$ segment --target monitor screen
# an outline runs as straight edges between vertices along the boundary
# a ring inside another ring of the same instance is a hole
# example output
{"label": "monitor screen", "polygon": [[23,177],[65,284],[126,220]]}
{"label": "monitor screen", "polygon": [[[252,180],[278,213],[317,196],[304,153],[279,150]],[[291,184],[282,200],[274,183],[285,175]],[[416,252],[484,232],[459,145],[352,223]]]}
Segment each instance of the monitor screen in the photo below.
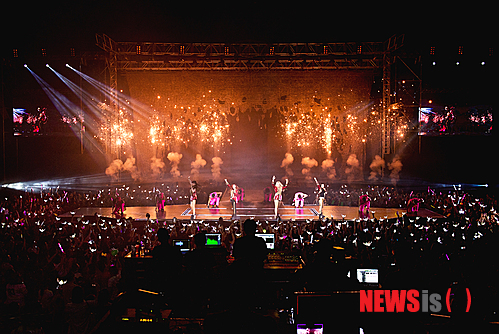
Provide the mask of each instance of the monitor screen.
{"label": "monitor screen", "polygon": [[265,240],[267,247],[267,249],[269,249],[273,250],[275,245],[275,235],[273,234],[260,234],[258,233],[254,235],[257,237],[263,238]]}
{"label": "monitor screen", "polygon": [[322,334],[323,332],[323,324],[297,324],[297,329],[296,333],[299,334]]}
{"label": "monitor screen", "polygon": [[419,108],[419,135],[428,135],[432,136],[441,135],[461,135],[465,134],[478,135],[488,135],[492,134],[493,122],[493,111],[491,106],[482,105],[476,106],[459,107],[449,106],[441,106],[423,107]]}
{"label": "monitor screen", "polygon": [[219,233],[207,233],[206,236],[206,246],[220,246],[221,244],[221,234]]}
{"label": "monitor screen", "polygon": [[361,283],[374,284],[378,284],[378,269],[357,269],[357,278],[360,284]]}
{"label": "monitor screen", "polygon": [[190,250],[191,246],[191,241],[188,239],[174,239],[173,242],[173,246],[179,247],[182,253],[183,252],[187,252]]}
{"label": "monitor screen", "polygon": [[59,114],[57,110],[50,109],[43,107],[39,107],[35,109],[13,108],[13,136],[19,136],[30,137],[34,136],[59,135],[74,133],[81,130],[84,123],[84,119],[83,116],[77,116],[63,115]]}

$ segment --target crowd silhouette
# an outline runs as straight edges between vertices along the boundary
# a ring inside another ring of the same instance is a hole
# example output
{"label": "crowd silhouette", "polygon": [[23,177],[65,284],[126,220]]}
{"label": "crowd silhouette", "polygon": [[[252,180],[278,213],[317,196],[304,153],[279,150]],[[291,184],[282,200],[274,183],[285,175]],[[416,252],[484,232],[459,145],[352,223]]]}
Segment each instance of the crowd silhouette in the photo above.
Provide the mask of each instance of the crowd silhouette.
{"label": "crowd silhouette", "polygon": [[[388,188],[368,187],[370,198],[402,206],[409,198],[420,197],[424,206],[440,212],[446,218],[408,217],[401,208],[399,219],[376,218],[347,221],[328,218],[298,221],[223,221],[179,220],[173,217],[161,222],[148,219],[144,226],[136,228],[132,219],[114,219],[97,216],[60,218],[60,213],[67,212],[87,203],[87,194],[59,190],[40,193],[29,192],[7,193],[0,205],[0,251],[2,326],[8,332],[69,333],[90,333],[99,327],[99,322],[129,286],[124,268],[127,254],[139,251],[152,257],[150,288],[162,294],[174,311],[187,316],[203,317],[205,321],[203,330],[207,333],[221,333],[240,328],[240,332],[261,331],[276,332],[279,324],[288,323],[290,315],[288,311],[275,315],[270,311],[279,309],[293,291],[329,293],[340,290],[362,289],[354,274],[355,268],[380,268],[380,282],[384,289],[431,288],[444,291],[452,284],[473,290],[473,310],[476,318],[485,321],[493,321],[495,309],[489,301],[498,297],[496,278],[499,271],[499,265],[489,257],[497,252],[499,232],[496,198],[488,194],[476,194],[453,190],[443,191],[431,190],[416,194]],[[269,251],[300,255],[304,268],[289,275],[289,284],[276,290],[268,273],[264,268]],[[353,198],[364,191],[345,187],[332,192],[328,203]],[[171,243],[173,239],[192,239],[192,249],[184,254]],[[221,246],[215,249],[206,246],[206,233],[221,233]],[[274,250],[268,250],[263,239],[256,237],[254,233],[273,233],[276,239]],[[456,306],[460,299],[456,293]]]}

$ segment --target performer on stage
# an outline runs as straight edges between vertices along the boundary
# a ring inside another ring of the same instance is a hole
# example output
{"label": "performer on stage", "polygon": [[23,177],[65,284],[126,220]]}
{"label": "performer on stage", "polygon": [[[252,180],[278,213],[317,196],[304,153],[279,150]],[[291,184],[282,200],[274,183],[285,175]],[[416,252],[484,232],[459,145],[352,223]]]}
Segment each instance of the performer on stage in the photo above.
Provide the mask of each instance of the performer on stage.
{"label": "performer on stage", "polygon": [[317,194],[319,205],[319,216],[322,216],[323,214],[323,207],[325,202],[327,191],[325,187],[325,184],[319,184],[318,180],[314,177],[315,183],[316,181],[317,190]]}
{"label": "performer on stage", "polygon": [[119,195],[120,194],[116,194],[116,197],[114,201],[114,205],[113,214],[117,217],[123,217],[124,212],[125,208],[125,204],[123,200]]}
{"label": "performer on stage", "polygon": [[244,199],[244,189],[240,187],[238,187],[237,195],[238,199],[238,202],[242,202]]}
{"label": "performer on stage", "polygon": [[225,179],[225,182],[227,186],[230,190],[230,201],[232,205],[233,213],[232,217],[236,217],[236,205],[238,201],[238,188],[236,184],[230,185],[227,179]]}
{"label": "performer on stage", "polygon": [[302,192],[296,192],[294,196],[294,200],[293,201],[296,209],[301,208],[303,208],[304,204],[304,199],[309,196],[309,195]]}
{"label": "performer on stage", "polygon": [[165,200],[165,196],[164,193],[159,190],[157,190],[156,197],[156,202],[157,206],[156,208],[158,212],[163,211],[164,211]]}
{"label": "performer on stage", "polygon": [[417,216],[418,214],[419,207],[422,200],[418,198],[411,198],[407,203],[407,212],[408,216]]}
{"label": "performer on stage", "polygon": [[209,196],[209,198],[207,206],[210,207],[210,206],[219,208],[220,199],[222,196],[222,192],[212,192]]}
{"label": "performer on stage", "polygon": [[272,200],[272,192],[270,187],[266,187],[264,190],[264,202],[271,202]]}
{"label": "performer on stage", "polygon": [[364,195],[359,196],[359,216],[361,219],[368,218],[369,218],[370,200],[371,202],[371,200],[367,194],[362,194]]}
{"label": "performer on stage", "polygon": [[188,179],[190,183],[190,199],[191,213],[191,217],[194,218],[195,218],[196,213],[196,209],[197,193],[198,185],[196,181],[191,181],[190,177],[188,177]]}
{"label": "performer on stage", "polygon": [[288,185],[289,180],[287,178],[284,186],[280,181],[275,182],[275,176],[273,176],[272,180],[272,184],[274,188],[274,198],[273,196],[275,207],[275,216],[277,219],[278,215],[278,207],[280,203],[282,200],[282,193],[283,191]]}

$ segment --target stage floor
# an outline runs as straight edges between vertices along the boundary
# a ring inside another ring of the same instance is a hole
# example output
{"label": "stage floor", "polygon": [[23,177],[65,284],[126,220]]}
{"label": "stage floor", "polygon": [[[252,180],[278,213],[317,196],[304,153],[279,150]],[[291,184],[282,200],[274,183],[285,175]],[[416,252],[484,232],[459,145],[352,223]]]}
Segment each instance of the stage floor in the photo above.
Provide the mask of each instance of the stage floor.
{"label": "stage floor", "polygon": [[[127,207],[125,211],[125,217],[130,217],[134,219],[145,219],[148,212],[151,218],[162,220],[175,218],[182,219],[189,219],[191,215],[191,210],[189,205],[166,205],[164,212],[156,212],[156,208],[152,206]],[[247,204],[238,203],[237,214],[238,218],[243,220],[248,218],[265,219],[267,220],[274,219],[274,208],[269,205],[251,202]],[[297,209],[292,206],[280,206],[279,213],[281,219],[286,220],[292,219],[299,220],[318,218],[318,205],[307,205],[302,208]],[[225,220],[230,220],[232,215],[232,210],[228,203],[221,202],[220,208],[209,208],[205,205],[200,204],[196,206],[196,219],[209,220],[215,220],[221,217]],[[359,218],[357,207],[339,206],[325,206],[323,210],[324,215],[329,218],[351,220]],[[82,207],[75,211],[75,216],[92,216],[96,213],[105,217],[113,217],[111,207]],[[400,216],[404,210],[395,208],[377,208],[371,207],[371,218],[373,213],[377,219],[396,218],[398,210]],[[441,218],[444,217],[426,209],[421,209],[417,215],[424,217]],[[62,217],[72,217],[69,212],[60,216]]]}

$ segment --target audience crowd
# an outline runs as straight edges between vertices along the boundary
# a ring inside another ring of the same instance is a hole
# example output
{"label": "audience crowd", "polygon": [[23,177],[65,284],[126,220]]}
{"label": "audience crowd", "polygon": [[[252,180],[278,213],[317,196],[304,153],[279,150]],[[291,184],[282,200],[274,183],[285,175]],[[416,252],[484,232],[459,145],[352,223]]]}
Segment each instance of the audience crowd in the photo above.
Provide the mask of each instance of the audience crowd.
{"label": "audience crowd", "polygon": [[[91,193],[68,192],[59,189],[37,193],[29,191],[5,194],[0,202],[0,296],[1,306],[0,327],[4,333],[90,333],[121,293],[126,290],[127,280],[123,273],[126,255],[139,249],[158,260],[155,266],[156,287],[172,297],[172,303],[180,309],[194,309],[206,314],[208,306],[231,310],[244,301],[253,305],[258,304],[257,291],[266,291],[262,256],[250,257],[259,244],[242,238],[255,233],[275,233],[275,252],[299,255],[303,261],[303,269],[293,274],[289,291],[331,291],[359,288],[352,270],[359,267],[380,269],[380,283],[387,289],[427,288],[444,289],[455,282],[473,289],[474,307],[480,309],[483,319],[491,317],[495,309],[489,307],[499,294],[495,278],[499,272],[499,264],[489,258],[499,250],[499,217],[496,212],[497,200],[489,194],[474,194],[470,192],[429,190],[418,193],[403,191],[389,187],[374,186],[363,189],[344,185],[328,194],[328,204],[358,206],[358,196],[367,193],[372,200],[372,207],[385,206],[401,208],[397,220],[374,216],[370,219],[349,221],[329,218],[299,221],[285,220],[252,222],[187,220],[169,219],[160,222],[149,219],[140,227],[130,219],[105,218],[100,216],[60,218],[61,214],[85,206],[111,206],[116,189]],[[422,206],[440,213],[446,218],[410,217],[403,212],[408,199],[416,197],[422,199]],[[204,233],[221,233],[222,249],[215,255],[204,248]],[[193,239],[194,249],[182,256],[179,250],[171,247],[171,239]],[[152,200],[155,190],[128,189],[124,186],[119,191]],[[282,292],[264,301],[269,307],[276,306],[286,293]],[[248,291],[235,299],[232,291]]]}

